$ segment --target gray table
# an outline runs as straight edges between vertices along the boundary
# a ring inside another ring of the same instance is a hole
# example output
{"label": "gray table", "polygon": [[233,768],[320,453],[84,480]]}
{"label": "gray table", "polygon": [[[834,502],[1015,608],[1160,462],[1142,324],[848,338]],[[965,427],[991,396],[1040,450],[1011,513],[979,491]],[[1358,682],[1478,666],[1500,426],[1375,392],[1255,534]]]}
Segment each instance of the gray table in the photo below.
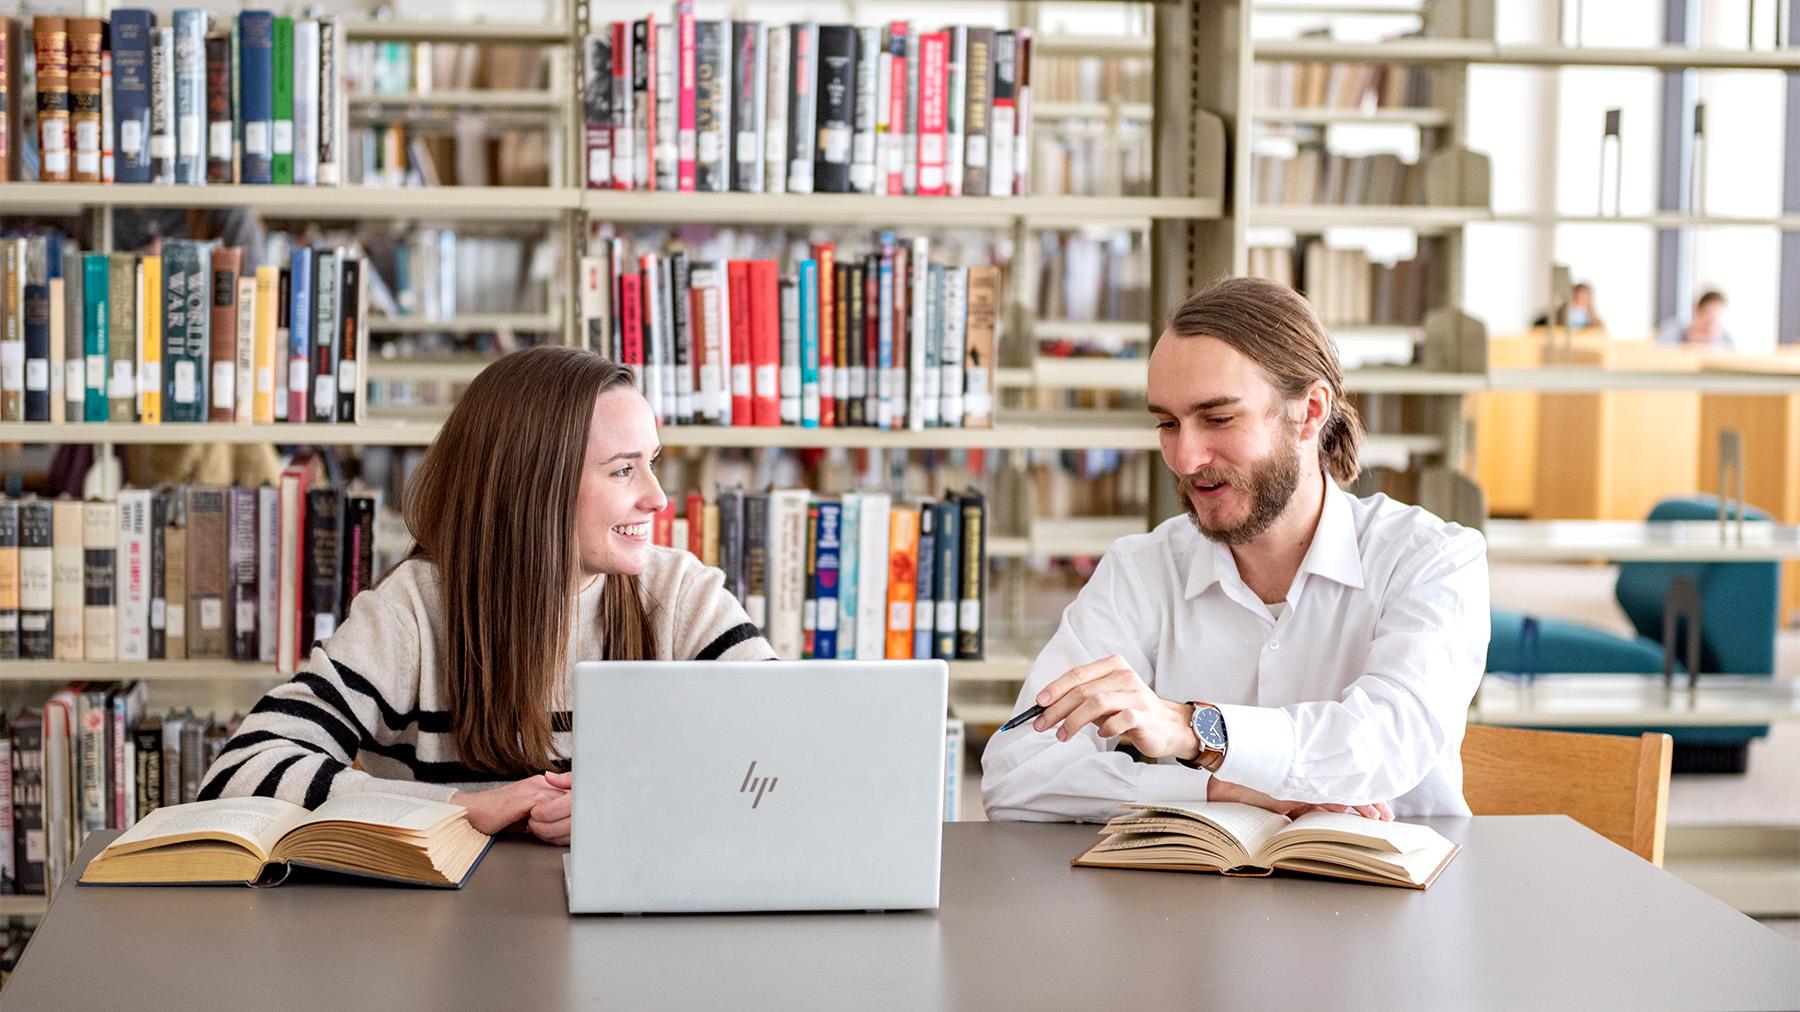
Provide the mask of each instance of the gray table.
{"label": "gray table", "polygon": [[[934,913],[571,918],[566,912],[558,849],[518,840],[500,842],[461,893],[313,882],[268,890],[64,887],[3,996],[9,1009],[166,1008],[199,1009],[697,1007],[933,1008],[1605,1007],[1752,1008],[1800,1006],[1800,947],[1563,817],[1429,819],[1466,848],[1428,893],[1296,878],[1224,879],[1215,876],[1070,868],[1068,860],[1092,839],[1094,826],[977,824],[946,826],[942,909]],[[111,834],[90,840],[78,868]]]}

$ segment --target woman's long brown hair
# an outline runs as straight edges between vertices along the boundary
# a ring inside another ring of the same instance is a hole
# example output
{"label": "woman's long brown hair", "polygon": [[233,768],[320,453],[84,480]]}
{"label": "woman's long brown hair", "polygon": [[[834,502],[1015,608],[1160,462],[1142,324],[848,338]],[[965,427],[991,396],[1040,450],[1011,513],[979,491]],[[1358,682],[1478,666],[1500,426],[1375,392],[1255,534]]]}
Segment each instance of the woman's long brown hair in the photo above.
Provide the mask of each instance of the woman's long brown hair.
{"label": "woman's long brown hair", "polygon": [[[634,385],[630,370],[585,349],[545,346],[507,354],[483,370],[459,400],[408,487],[403,514],[416,546],[413,554],[434,563],[441,577],[444,606],[443,677],[457,749],[463,764],[498,777],[523,777],[552,768],[558,757],[552,740],[553,691],[569,661],[573,598],[580,574],[576,508],[595,400],[603,392]],[[606,575],[598,610],[599,633],[606,659],[647,659],[656,656],[655,636],[636,576]]]}

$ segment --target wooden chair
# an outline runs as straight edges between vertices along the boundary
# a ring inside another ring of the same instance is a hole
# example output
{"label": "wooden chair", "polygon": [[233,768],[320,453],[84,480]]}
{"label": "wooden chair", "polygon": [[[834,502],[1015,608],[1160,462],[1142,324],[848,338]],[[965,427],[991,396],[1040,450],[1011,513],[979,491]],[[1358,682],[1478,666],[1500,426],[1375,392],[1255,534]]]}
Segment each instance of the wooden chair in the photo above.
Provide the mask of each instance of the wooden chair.
{"label": "wooden chair", "polygon": [[1564,814],[1660,867],[1663,860],[1667,808],[1673,744],[1667,733],[1645,733],[1637,737],[1468,726],[1461,750],[1465,797],[1474,815]]}

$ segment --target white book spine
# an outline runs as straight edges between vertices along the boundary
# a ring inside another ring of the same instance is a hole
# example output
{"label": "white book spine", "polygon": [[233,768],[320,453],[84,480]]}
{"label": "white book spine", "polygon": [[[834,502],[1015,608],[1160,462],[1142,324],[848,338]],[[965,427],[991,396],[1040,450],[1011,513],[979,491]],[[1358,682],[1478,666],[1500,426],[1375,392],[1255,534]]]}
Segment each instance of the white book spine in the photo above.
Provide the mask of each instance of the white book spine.
{"label": "white book spine", "polygon": [[909,25],[905,41],[906,69],[905,123],[901,134],[902,154],[903,192],[909,195],[917,193],[919,104],[920,54],[919,33],[916,27]]}
{"label": "white book spine", "polygon": [[852,190],[859,193],[875,193],[876,171],[876,127],[879,90],[877,82],[880,30],[875,27],[862,27],[857,30],[857,74],[850,182]]}
{"label": "white book spine", "polygon": [[965,110],[967,90],[967,26],[959,25],[951,29],[951,47],[948,76],[946,179],[949,196],[962,196],[965,152]]}
{"label": "white book spine", "polygon": [[299,20],[294,27],[293,109],[294,113],[294,185],[316,185],[318,181],[319,149],[319,98],[320,25],[317,21]]}
{"label": "white book spine", "polygon": [[889,194],[887,176],[898,169],[894,160],[898,150],[895,132],[899,125],[891,122],[892,55],[885,46],[885,34],[877,30],[877,44],[875,94],[875,172],[874,193]]}
{"label": "white book spine", "polygon": [[256,285],[253,269],[242,272],[237,280],[237,319],[234,414],[236,423],[247,424],[254,422],[255,375],[255,327]]}
{"label": "white book spine", "polygon": [[[746,70],[751,92],[749,105],[750,121],[746,123],[734,123],[735,135],[734,154],[745,192],[765,193],[766,143],[768,88],[768,27],[760,22],[749,23],[747,30],[751,33],[751,66]],[[731,77],[734,86],[745,84],[746,72],[734,72]]]}
{"label": "white book spine", "polygon": [[150,495],[149,490],[123,490],[118,495],[120,525],[117,550],[118,658],[123,661],[148,660],[150,540],[149,535]]}
{"label": "white book spine", "polygon": [[277,655],[278,606],[281,563],[281,522],[280,493],[277,488],[266,486],[258,489],[258,598],[259,662],[274,663]]}
{"label": "white book spine", "polygon": [[766,193],[786,193],[788,148],[787,129],[790,82],[790,46],[789,29],[785,26],[769,26],[766,40],[767,68],[764,139],[765,164],[764,181]]}
{"label": "white book spine", "polygon": [[780,282],[780,408],[780,422],[785,425],[798,425],[801,420],[801,382],[799,296],[797,282],[788,280]]}
{"label": "white book spine", "polygon": [[907,384],[906,417],[907,427],[916,430],[924,428],[926,423],[924,408],[925,394],[925,350],[928,333],[927,323],[929,295],[929,238],[916,237],[911,242],[912,248],[909,261],[908,296]]}
{"label": "white book spine", "polygon": [[940,265],[928,265],[925,293],[926,338],[922,363],[924,374],[922,408],[925,427],[935,427],[940,424],[941,398],[941,355],[943,348],[943,329],[944,268]]}
{"label": "white book spine", "polygon": [[630,22],[623,22],[612,36],[615,63],[621,67],[622,73],[611,77],[612,101],[611,175],[614,188],[624,190],[633,189],[635,167],[633,113],[633,47]]}
{"label": "white book spine", "polygon": [[888,551],[891,498],[887,493],[865,493],[860,500],[858,563],[858,586],[856,633],[856,653],[859,658],[879,659],[886,657]]}
{"label": "white book spine", "polygon": [[654,156],[657,189],[672,191],[677,189],[678,178],[677,93],[678,37],[674,23],[660,23],[655,26],[655,110],[656,138]]}
{"label": "white book spine", "polygon": [[659,422],[667,418],[663,402],[660,332],[665,324],[664,300],[662,296],[660,259],[653,256],[642,259],[643,342],[645,359],[642,369],[642,381],[646,399]]}
{"label": "white book spine", "polygon": [[326,19],[319,22],[319,84],[318,111],[319,119],[317,184],[323,186],[336,186],[344,182],[344,167],[347,156],[347,117],[344,106],[347,97],[343,63],[346,52],[344,23],[338,20]]}
{"label": "white book spine", "polygon": [[696,263],[690,273],[690,287],[697,297],[698,315],[694,321],[699,331],[695,351],[700,352],[694,398],[695,413],[699,422],[717,424],[720,420],[720,402],[723,386],[719,367],[720,287],[718,273],[711,263]]}
{"label": "white book spine", "polygon": [[[732,347],[730,324],[732,317],[730,296],[729,263],[721,259],[713,265],[716,282],[716,310],[708,310],[713,313],[713,320],[709,322],[709,341],[716,341],[718,350],[713,362],[720,378],[718,413],[721,425],[733,425],[733,397],[737,384],[736,372],[731,355]],[[747,396],[749,383],[747,366],[742,381]]]}
{"label": "white book spine", "polygon": [[942,400],[941,415],[945,426],[962,426],[964,407],[963,389],[964,385],[963,362],[965,352],[967,284],[968,274],[966,267],[948,268],[945,276],[943,342],[940,360],[940,388]]}
{"label": "white book spine", "polygon": [[783,659],[800,659],[803,645],[803,616],[806,593],[803,555],[805,551],[808,493],[804,490],[778,490],[769,494],[769,544],[767,574],[770,591],[766,632],[777,656]]}

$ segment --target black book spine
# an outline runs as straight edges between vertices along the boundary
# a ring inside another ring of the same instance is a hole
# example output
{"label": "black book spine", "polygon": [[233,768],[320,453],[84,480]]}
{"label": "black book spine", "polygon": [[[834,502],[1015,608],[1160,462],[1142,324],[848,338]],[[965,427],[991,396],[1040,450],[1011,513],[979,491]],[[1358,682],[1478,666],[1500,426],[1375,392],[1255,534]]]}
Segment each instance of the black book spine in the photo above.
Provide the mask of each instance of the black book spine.
{"label": "black book spine", "polygon": [[958,568],[961,543],[961,505],[953,498],[947,498],[933,505],[936,538],[934,575],[936,584],[933,590],[936,610],[931,656],[937,659],[956,660],[960,585]]}
{"label": "black book spine", "polygon": [[854,26],[826,25],[818,28],[818,56],[817,121],[814,178],[814,192],[844,193],[850,191],[850,172],[855,124],[857,76],[857,34]]}
{"label": "black book spine", "polygon": [[34,895],[46,894],[46,847],[43,770],[44,762],[42,713],[34,709],[25,709],[12,721],[11,790],[10,800],[14,831],[14,866],[18,893]]}
{"label": "black book spine", "polygon": [[306,609],[311,625],[311,644],[328,640],[335,630],[341,594],[342,492],[333,488],[313,488],[308,491],[306,523],[306,585],[308,589]]}
{"label": "black book spine", "polygon": [[347,257],[342,260],[339,302],[341,326],[336,374],[337,392],[337,421],[347,423],[355,422],[356,396],[360,376],[358,371],[363,282],[362,278],[363,260],[358,257]]}
{"label": "black book spine", "polygon": [[163,799],[163,767],[162,728],[160,719],[152,717],[139,721],[133,731],[135,774],[136,813],[139,819],[161,806]]}
{"label": "black book spine", "polygon": [[751,621],[764,630],[767,626],[767,602],[768,598],[767,575],[768,501],[767,494],[758,493],[746,496],[744,503],[744,592],[743,603]]}
{"label": "black book spine", "polygon": [[809,23],[796,23],[790,27],[790,75],[788,111],[789,119],[787,140],[790,161],[786,192],[795,193],[814,193],[814,153],[816,142],[818,68],[817,63],[818,25]]}
{"label": "black book spine", "polygon": [[355,596],[372,585],[374,578],[374,542],[379,500],[372,494],[360,493],[345,496],[343,529],[344,545],[342,553],[343,571],[339,617],[347,616]]}
{"label": "black book spine", "polygon": [[959,496],[962,511],[961,552],[961,582],[957,631],[957,658],[961,660],[980,660],[984,657],[985,543],[985,502],[981,495],[971,492]]}
{"label": "black book spine", "polygon": [[227,617],[229,622],[232,660],[255,661],[259,658],[258,601],[258,539],[257,492],[255,488],[233,487],[227,491],[228,564],[229,582]]}
{"label": "black book spine", "polygon": [[53,505],[48,500],[30,499],[18,504],[19,581],[19,638],[20,656],[25,659],[48,660],[53,659]]}
{"label": "black book spine", "polygon": [[719,563],[724,575],[726,589],[741,603],[744,599],[743,530],[743,493],[733,490],[719,492],[717,499],[719,522]]}
{"label": "black book spine", "polygon": [[698,156],[696,162],[696,190],[719,192],[730,190],[729,95],[729,22],[699,21],[695,23],[696,129]]}
{"label": "black book spine", "polygon": [[166,528],[168,517],[168,491],[160,490],[151,496],[149,540],[149,579],[148,596],[150,601],[147,646],[147,657],[154,660],[166,659],[167,649],[167,559]]}
{"label": "black book spine", "polygon": [[671,279],[671,314],[676,387],[674,416],[677,424],[691,424],[693,420],[693,378],[690,342],[692,338],[690,265],[684,252],[678,250],[670,255],[668,263]]}
{"label": "black book spine", "polygon": [[762,27],[759,22],[737,21],[731,25],[732,111],[733,120],[731,169],[733,190],[744,192],[762,192],[764,159],[761,142],[763,123],[757,96],[766,85],[766,74],[759,74]]}

